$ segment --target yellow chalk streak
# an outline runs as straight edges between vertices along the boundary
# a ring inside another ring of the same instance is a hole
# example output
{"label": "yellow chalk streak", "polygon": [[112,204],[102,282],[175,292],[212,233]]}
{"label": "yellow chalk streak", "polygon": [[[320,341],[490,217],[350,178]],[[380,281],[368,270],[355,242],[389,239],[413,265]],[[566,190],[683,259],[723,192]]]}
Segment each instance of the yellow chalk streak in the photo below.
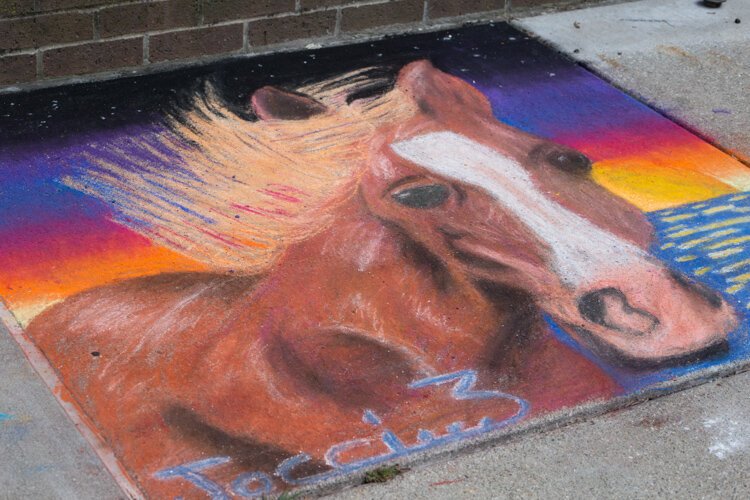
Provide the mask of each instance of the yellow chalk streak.
{"label": "yellow chalk streak", "polygon": [[666,222],[675,222],[681,220],[683,220],[695,217],[697,214],[692,213],[694,214],[683,214],[667,217],[663,217],[662,220]]}
{"label": "yellow chalk streak", "polygon": [[670,242],[665,244],[660,247],[662,250],[670,248],[675,246],[675,244],[674,242]]}
{"label": "yellow chalk streak", "polygon": [[686,256],[682,256],[675,259],[678,262],[686,262],[694,260],[698,257],[694,255],[688,255]]}
{"label": "yellow chalk streak", "polygon": [[750,241],[750,236],[741,236],[743,237],[738,237],[720,241],[707,247],[709,249],[714,249],[739,243],[744,243],[742,242]]}
{"label": "yellow chalk streak", "polygon": [[709,234],[706,236],[687,241],[681,244],[678,248],[684,249],[688,249],[714,239],[718,237],[723,236],[734,233],[738,231],[737,229],[727,229],[725,230],[717,231]]}
{"label": "yellow chalk streak", "polygon": [[62,302],[62,299],[52,299],[26,306],[17,307],[13,309],[13,314],[21,325],[24,327],[28,325],[33,318],[49,307],[57,303]]}
{"label": "yellow chalk streak", "polygon": [[724,274],[733,271],[746,265],[750,264],[750,259],[744,259],[744,260],[736,262],[730,265],[725,266],[719,269],[719,273]]}
{"label": "yellow chalk streak", "polygon": [[721,205],[723,206],[711,207],[713,208],[708,208],[702,211],[702,213],[708,215],[724,211],[730,210],[735,208],[734,205]]}
{"label": "yellow chalk streak", "polygon": [[726,229],[709,233],[709,236],[716,237],[724,236],[727,235],[735,233],[739,231],[739,229],[734,228],[732,229]]}
{"label": "yellow chalk streak", "polygon": [[[672,208],[694,202],[699,202],[726,194],[733,195],[750,185],[750,170],[712,148],[708,148],[697,142],[678,148],[667,146],[646,152],[639,149],[636,155],[615,157],[596,162],[592,172],[593,179],[599,184],[617,194],[644,211],[653,211]],[[730,185],[735,177],[742,180],[740,189]]]}
{"label": "yellow chalk streak", "polygon": [[739,195],[731,197],[730,200],[731,201],[736,201],[745,199],[750,195],[746,194],[742,194],[744,195]]}
{"label": "yellow chalk streak", "polygon": [[702,267],[695,270],[694,273],[695,275],[700,276],[708,272],[711,268],[707,266],[706,267]]}
{"label": "yellow chalk streak", "polygon": [[726,289],[726,292],[730,294],[733,294],[743,289],[744,288],[744,284],[736,284],[738,285],[734,285]]}
{"label": "yellow chalk streak", "polygon": [[744,283],[750,280],[750,273],[746,273],[730,278],[728,281],[736,283]]}
{"label": "yellow chalk streak", "polygon": [[708,256],[713,259],[720,259],[724,257],[742,252],[744,249],[740,247],[734,247],[722,251],[712,252],[708,253]]}
{"label": "yellow chalk streak", "polygon": [[668,235],[669,238],[677,238],[697,233],[734,225],[744,223],[750,222],[750,216],[746,216],[744,217],[739,217],[713,223],[688,229],[685,229]]}
{"label": "yellow chalk streak", "polygon": [[689,249],[706,242],[714,239],[711,235],[691,240],[680,245],[679,246],[680,249]]}

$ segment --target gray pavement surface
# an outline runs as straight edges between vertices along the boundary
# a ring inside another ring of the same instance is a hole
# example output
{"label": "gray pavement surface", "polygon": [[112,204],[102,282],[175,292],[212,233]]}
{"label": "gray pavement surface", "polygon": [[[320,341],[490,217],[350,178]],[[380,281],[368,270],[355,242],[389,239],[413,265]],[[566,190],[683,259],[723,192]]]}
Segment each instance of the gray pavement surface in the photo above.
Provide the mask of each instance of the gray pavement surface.
{"label": "gray pavement surface", "polygon": [[708,9],[695,0],[646,0],[520,19],[516,25],[540,38],[593,70],[604,78],[744,161],[750,165],[750,0],[728,0],[720,9]]}
{"label": "gray pavement surface", "polygon": [[744,499],[750,497],[750,373],[746,372],[615,412],[538,434],[522,436],[511,442],[467,455],[457,456],[415,467],[387,483],[360,486],[332,495],[336,499],[357,500],[388,498],[444,499],[467,498],[546,498],[565,499],[588,498],[721,498]]}
{"label": "gray pavement surface", "polygon": [[0,322],[0,449],[2,456],[0,463],[0,499],[32,499],[125,498],[90,447],[68,418],[59,404],[29,364],[24,355],[5,327]]}

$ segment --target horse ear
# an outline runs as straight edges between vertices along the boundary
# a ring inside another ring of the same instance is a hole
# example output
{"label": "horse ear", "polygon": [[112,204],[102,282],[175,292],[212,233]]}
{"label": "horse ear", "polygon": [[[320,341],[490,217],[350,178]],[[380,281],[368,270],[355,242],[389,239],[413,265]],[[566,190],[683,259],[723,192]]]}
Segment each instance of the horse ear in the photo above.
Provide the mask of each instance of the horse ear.
{"label": "horse ear", "polygon": [[327,108],[323,104],[308,96],[288,91],[283,90],[270,86],[265,86],[254,92],[251,99],[251,103],[254,113],[262,120],[302,120],[325,112]]}
{"label": "horse ear", "polygon": [[466,112],[472,111],[489,118],[493,116],[491,104],[484,95],[462,79],[444,72],[435,67],[427,60],[417,60],[403,67],[399,73],[396,85],[404,90],[413,98],[420,109],[427,114],[434,113],[439,110],[445,113],[454,113],[457,109]]}

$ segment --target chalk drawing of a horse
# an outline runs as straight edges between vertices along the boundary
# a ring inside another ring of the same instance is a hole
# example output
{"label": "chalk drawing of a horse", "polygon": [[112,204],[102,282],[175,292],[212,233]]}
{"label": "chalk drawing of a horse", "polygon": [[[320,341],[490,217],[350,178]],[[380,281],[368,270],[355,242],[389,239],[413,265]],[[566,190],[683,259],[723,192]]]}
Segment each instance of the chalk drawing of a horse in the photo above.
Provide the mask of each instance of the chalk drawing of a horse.
{"label": "chalk drawing of a horse", "polygon": [[239,470],[272,470],[279,461],[303,451],[311,456],[310,466],[324,467],[325,452],[332,444],[372,435],[372,426],[361,419],[368,408],[408,442],[420,428],[438,430],[459,419],[470,424],[485,416],[503,419],[518,409],[507,400],[455,401],[448,387],[408,388],[413,380],[468,369],[477,371],[477,388],[503,390],[529,401],[533,415],[617,393],[619,389],[597,366],[553,337],[542,315],[546,314],[584,344],[614,363],[659,366],[695,358],[720,347],[736,324],[735,313],[721,297],[672,271],[647,254],[653,230],[641,212],[590,179],[591,162],[581,153],[528,134],[497,121],[486,98],[469,84],[420,60],[406,65],[389,84],[368,69],[291,90],[263,86],[248,99],[248,119],[232,112],[209,90],[158,138],[113,145],[88,159],[92,167],[65,180],[69,185],[114,204],[117,220],[156,241],[205,263],[209,271],[149,276],[90,289],[50,308],[32,321],[26,332],[44,352],[78,402],[137,480],[157,497],[188,487],[179,481],[157,481],[152,473],[165,467],[212,456],[232,456],[232,474]]}

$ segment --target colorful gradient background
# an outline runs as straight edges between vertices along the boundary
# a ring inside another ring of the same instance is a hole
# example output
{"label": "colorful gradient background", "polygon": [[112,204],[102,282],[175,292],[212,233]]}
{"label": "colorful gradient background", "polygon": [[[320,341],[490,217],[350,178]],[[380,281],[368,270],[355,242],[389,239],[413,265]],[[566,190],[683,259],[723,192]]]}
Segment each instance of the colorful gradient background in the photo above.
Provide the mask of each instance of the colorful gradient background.
{"label": "colorful gradient background", "polygon": [[[648,213],[750,189],[750,170],[712,146],[584,70],[506,26],[488,26],[452,32],[397,39],[349,48],[331,49],[263,60],[232,62],[229,75],[254,75],[260,80],[307,77],[329,71],[333,60],[348,59],[351,65],[428,57],[439,67],[471,82],[491,99],[497,118],[521,129],[579,149],[595,160],[594,179]],[[118,84],[126,93],[92,85],[68,94],[64,91],[16,98],[9,96],[0,97],[0,169],[0,297],[22,325],[50,305],[84,289],[125,278],[168,271],[204,269],[200,263],[166,249],[114,222],[108,205],[66,187],[59,180],[74,168],[86,167],[81,152],[124,136],[133,140],[159,133],[157,106],[126,97],[144,95],[157,88],[166,96],[172,89],[160,88],[188,78],[177,75],[167,81],[144,78]],[[631,377],[631,388],[655,379],[642,377],[636,384]],[[616,374],[621,381],[630,377]],[[143,109],[132,109],[144,103]]]}

